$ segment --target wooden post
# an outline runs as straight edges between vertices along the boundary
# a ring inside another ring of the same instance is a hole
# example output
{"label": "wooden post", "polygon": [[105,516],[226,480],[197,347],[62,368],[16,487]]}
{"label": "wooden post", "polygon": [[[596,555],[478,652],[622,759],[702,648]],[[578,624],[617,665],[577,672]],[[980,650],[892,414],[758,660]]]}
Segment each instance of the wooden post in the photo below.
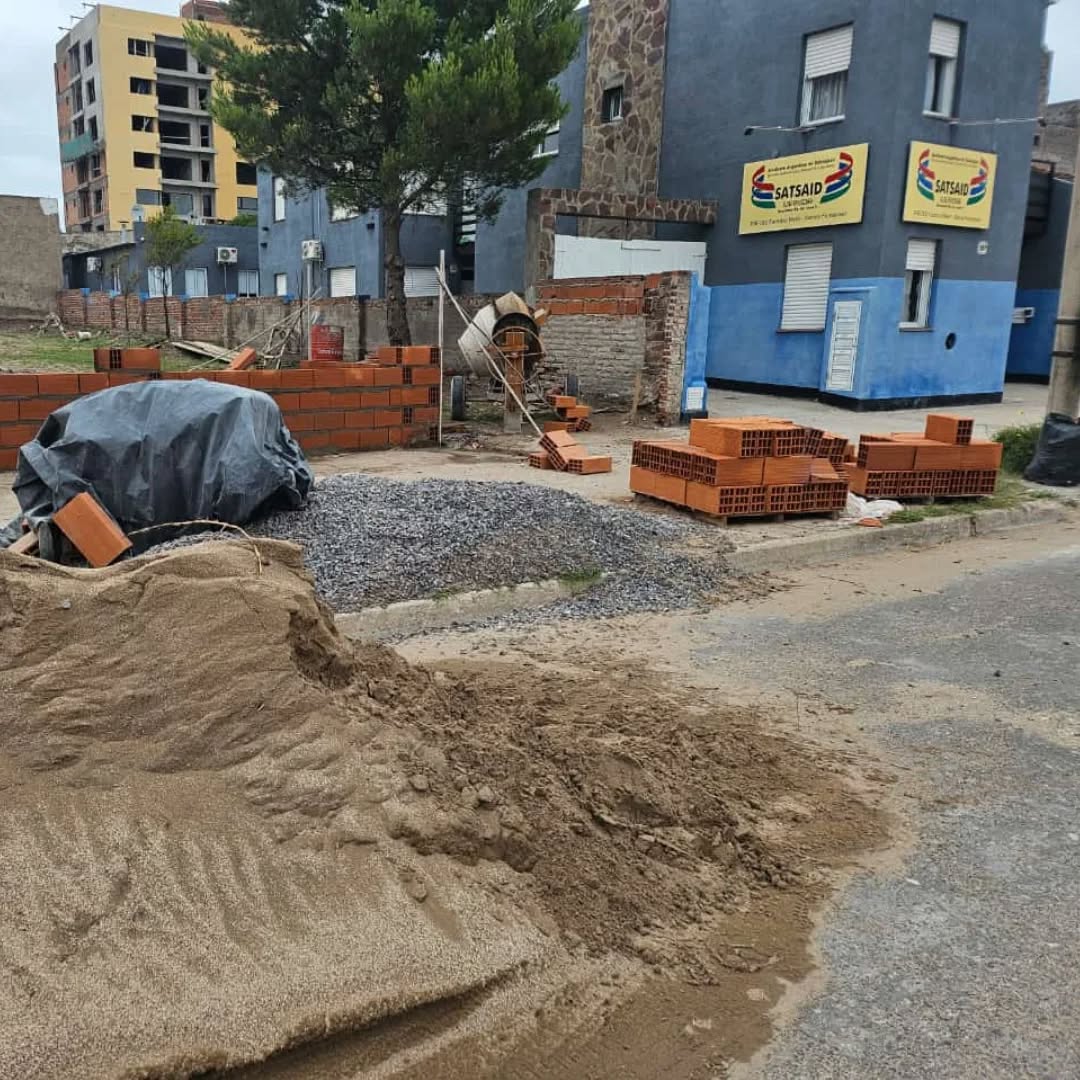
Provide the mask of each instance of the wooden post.
{"label": "wooden post", "polygon": [[522,413],[517,400],[524,400],[526,343],[524,332],[519,330],[507,330],[503,335],[501,347],[505,357],[505,378],[507,385],[507,391],[504,396],[504,433],[520,434],[522,425]]}

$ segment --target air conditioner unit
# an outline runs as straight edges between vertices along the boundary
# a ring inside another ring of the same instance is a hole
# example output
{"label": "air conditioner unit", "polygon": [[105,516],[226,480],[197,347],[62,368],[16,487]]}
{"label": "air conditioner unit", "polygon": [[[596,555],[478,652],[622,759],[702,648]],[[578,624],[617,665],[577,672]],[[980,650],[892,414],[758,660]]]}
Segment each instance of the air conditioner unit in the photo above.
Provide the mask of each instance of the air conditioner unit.
{"label": "air conditioner unit", "polygon": [[323,246],[321,240],[303,240],[301,244],[301,252],[302,260],[306,262],[321,262],[323,259]]}
{"label": "air conditioner unit", "polygon": [[89,256],[86,261],[86,267],[89,272],[100,272],[103,267],[102,258],[98,256]]}
{"label": "air conditioner unit", "polygon": [[216,260],[218,264],[236,264],[238,261],[238,249],[235,247],[217,247],[216,252]]}

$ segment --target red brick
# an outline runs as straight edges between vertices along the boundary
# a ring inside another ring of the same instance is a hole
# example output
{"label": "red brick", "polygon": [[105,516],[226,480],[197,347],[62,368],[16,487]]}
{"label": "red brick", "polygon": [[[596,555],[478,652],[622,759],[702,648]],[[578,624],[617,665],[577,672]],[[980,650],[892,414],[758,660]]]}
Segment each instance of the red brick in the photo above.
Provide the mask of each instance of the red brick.
{"label": "red brick", "polygon": [[249,372],[241,371],[225,370],[216,373],[216,381],[228,384],[249,387],[251,383],[251,377]]}
{"label": "red brick", "polygon": [[18,449],[14,448],[10,449],[6,448],[0,448],[0,470],[13,470],[17,467],[18,457]]}
{"label": "red brick", "polygon": [[315,387],[334,388],[342,387],[349,385],[347,377],[338,364],[330,366],[319,366],[314,369],[314,383]]}
{"label": "red brick", "polygon": [[360,445],[360,432],[356,430],[347,430],[343,429],[334,431],[330,433],[330,439],[331,445],[343,449],[358,449]]}
{"label": "red brick", "polygon": [[346,410],[351,410],[361,408],[361,392],[357,390],[337,390],[332,393],[332,405],[335,409],[340,408]]}
{"label": "red brick", "polygon": [[376,359],[379,364],[387,365],[400,364],[402,352],[401,347],[391,346],[381,346],[376,349],[375,355]]}
{"label": "red brick", "polygon": [[38,394],[38,385],[37,376],[32,374],[12,374],[0,373],[0,397],[32,397]]}
{"label": "red brick", "polygon": [[391,387],[388,392],[388,405],[398,407],[403,404],[403,393],[406,388]]}
{"label": "red brick", "polygon": [[[402,369],[398,367],[378,367],[374,369],[374,386],[381,387],[400,386],[403,381]],[[437,369],[431,368],[419,368],[416,372],[434,371],[437,379],[438,375]]]}
{"label": "red brick", "polygon": [[312,387],[314,383],[314,371],[310,369],[285,369],[280,372],[281,378],[281,387],[289,389],[300,389]]}
{"label": "red brick", "polygon": [[425,386],[402,387],[399,403],[395,402],[391,396],[391,403],[407,406],[425,405],[428,404],[428,390]]}
{"label": "red brick", "polygon": [[286,426],[293,432],[300,431],[300,432],[313,430],[315,425],[315,418],[314,414],[308,413],[289,413],[284,416]]}
{"label": "red brick", "polygon": [[79,392],[83,394],[92,393],[109,387],[109,381],[108,374],[103,372],[79,374],[78,379]]}
{"label": "red brick", "polygon": [[281,412],[299,411],[300,407],[300,395],[296,393],[275,393],[273,396]]}
{"label": "red brick", "polygon": [[249,372],[249,384],[252,388],[264,391],[270,391],[281,387],[281,375],[280,371],[274,370],[253,370]]}
{"label": "red brick", "polygon": [[403,423],[402,409],[386,409],[376,411],[375,416],[375,427],[383,427],[399,426]]}
{"label": "red brick", "polygon": [[438,367],[419,367],[412,370],[412,381],[414,386],[422,386],[439,385],[440,381],[440,373]]}
{"label": "red brick", "polygon": [[52,374],[42,373],[37,376],[39,395],[66,396],[73,396],[79,394],[79,378],[77,374]]}
{"label": "red brick", "polygon": [[426,406],[422,407],[416,407],[413,414],[415,423],[434,423],[438,421],[439,415],[439,410],[437,406]]}
{"label": "red brick", "polygon": [[388,429],[389,439],[391,445],[399,446],[403,444],[405,433],[403,427],[395,427]]}
{"label": "red brick", "polygon": [[0,423],[16,421],[18,419],[19,403],[15,401],[8,401],[0,400]]}
{"label": "red brick", "polygon": [[113,371],[108,374],[110,387],[125,385],[146,381],[144,375],[127,372],[119,372]]}
{"label": "red brick", "polygon": [[356,364],[354,365],[343,365],[342,370],[345,377],[345,385],[366,387],[375,385],[375,366],[367,364]]}
{"label": "red brick", "polygon": [[0,447],[8,448],[17,447],[33,440],[38,430],[37,425],[18,424],[20,425],[6,425],[0,426]]}
{"label": "red brick", "polygon": [[301,400],[303,408],[310,410],[315,410],[328,409],[332,407],[332,398],[329,390],[314,390],[301,395]]}
{"label": "red brick", "polygon": [[249,346],[239,351],[235,357],[228,366],[230,370],[238,371],[242,371],[252,367],[258,359],[258,355],[255,349]]}
{"label": "red brick", "polygon": [[360,449],[371,449],[388,447],[390,443],[389,431],[385,428],[376,428],[374,429],[366,429],[359,432],[360,438],[359,443]]}
{"label": "red brick", "polygon": [[76,496],[57,512],[52,519],[90,564],[95,568],[107,566],[132,546],[131,542],[123,533],[113,519],[90,494],[83,492]]}
{"label": "red brick", "polygon": [[407,366],[425,366],[438,362],[437,347],[429,346],[407,346],[402,349],[402,363]]}
{"label": "red brick", "polygon": [[313,450],[327,447],[330,443],[330,436],[329,432],[321,431],[316,432],[303,432],[298,436],[298,440],[301,446],[304,450]]}
{"label": "red brick", "polygon": [[43,420],[47,417],[58,407],[57,403],[46,399],[36,398],[31,398],[19,402],[19,420]]}
{"label": "red brick", "polygon": [[386,407],[390,404],[389,391],[371,391],[361,393],[361,408],[375,408]]}
{"label": "red brick", "polygon": [[314,414],[314,430],[330,430],[343,429],[346,425],[344,412],[338,411],[323,411]]}

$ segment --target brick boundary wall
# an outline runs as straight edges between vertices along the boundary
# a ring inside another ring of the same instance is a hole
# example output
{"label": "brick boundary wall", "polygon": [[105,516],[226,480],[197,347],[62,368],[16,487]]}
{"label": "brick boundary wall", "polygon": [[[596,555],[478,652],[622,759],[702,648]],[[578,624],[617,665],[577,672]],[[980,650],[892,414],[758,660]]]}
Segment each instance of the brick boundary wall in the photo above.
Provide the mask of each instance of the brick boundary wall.
{"label": "brick boundary wall", "polygon": [[[279,297],[231,298],[215,296],[184,299],[169,297],[170,337],[236,348],[261,332],[255,341],[256,347],[265,347],[269,339],[269,328],[298,310],[299,300],[286,301]],[[61,291],[57,297],[57,314],[66,328],[109,330],[165,337],[164,298],[142,299],[138,296],[76,289]],[[343,328],[345,358],[358,360],[388,341],[385,300],[362,300],[358,298],[324,298],[311,303],[325,325]],[[414,341],[437,341],[437,298],[415,297],[406,300]],[[446,303],[445,362],[447,374],[468,371],[455,344],[465,328],[453,305]],[[469,318],[495,298],[481,293],[455,297]],[[300,358],[304,345],[298,331],[287,339],[285,357]]]}
{"label": "brick boundary wall", "polygon": [[[409,363],[438,351],[419,347],[400,364],[369,363],[337,364],[300,369],[161,373],[160,378],[173,381],[202,379],[241,386],[268,393],[282,410],[284,421],[305,452],[379,449],[434,441],[439,409],[439,362]],[[0,374],[0,469],[15,469],[20,445],[33,440],[46,416],[76,398],[108,388],[158,377],[117,372]]]}
{"label": "brick boundary wall", "polygon": [[674,424],[680,420],[690,293],[690,273],[679,271],[640,276],[621,276],[551,280],[537,285],[538,305],[550,314],[541,334],[551,360],[541,375],[556,382],[567,371],[579,374],[582,399],[598,404],[631,405],[636,375],[641,374],[640,408],[654,408],[659,423]]}

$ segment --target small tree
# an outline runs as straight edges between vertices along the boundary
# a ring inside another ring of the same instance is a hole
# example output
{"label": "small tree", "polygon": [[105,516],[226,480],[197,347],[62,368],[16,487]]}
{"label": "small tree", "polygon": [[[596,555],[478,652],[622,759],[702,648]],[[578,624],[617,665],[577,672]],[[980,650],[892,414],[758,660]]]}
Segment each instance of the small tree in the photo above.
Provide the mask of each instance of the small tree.
{"label": "small tree", "polygon": [[242,156],[265,164],[298,191],[326,187],[333,206],[357,212],[380,209],[383,227],[388,331],[392,344],[409,344],[400,233],[404,214],[411,209],[465,199],[483,220],[494,216],[505,190],[536,179],[546,163],[534,153],[544,136],[566,111],[552,81],[574,57],[580,33],[574,0],[230,0],[230,19],[249,33],[250,45],[237,41],[208,22],[189,24],[188,40],[201,61],[217,70],[211,113],[233,136]]}
{"label": "small tree", "polygon": [[138,280],[138,271],[131,268],[131,258],[128,253],[114,255],[106,264],[105,271],[109,278],[111,284],[115,284],[124,302],[125,333],[130,335],[130,315],[128,298],[135,290]]}
{"label": "small tree", "polygon": [[147,223],[145,229],[146,248],[145,260],[147,265],[160,267],[164,278],[163,285],[166,338],[171,338],[171,332],[167,299],[171,293],[172,273],[183,265],[189,252],[202,243],[202,236],[197,228],[176,215],[172,207],[165,207],[162,212]]}

